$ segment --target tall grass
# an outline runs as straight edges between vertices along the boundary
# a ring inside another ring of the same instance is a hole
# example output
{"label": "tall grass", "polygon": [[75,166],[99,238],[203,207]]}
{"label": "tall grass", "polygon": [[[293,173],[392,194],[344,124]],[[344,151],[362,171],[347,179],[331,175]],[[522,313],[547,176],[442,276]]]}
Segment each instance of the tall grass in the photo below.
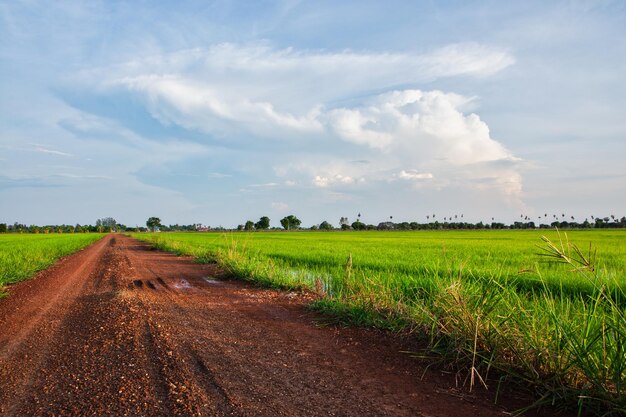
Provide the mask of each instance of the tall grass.
{"label": "tall grass", "polygon": [[[176,235],[142,236],[164,248],[217,261],[235,275],[270,285],[288,288],[307,287],[321,295],[314,307],[333,314],[339,320],[393,329],[406,329],[428,342],[428,351],[415,354],[438,357],[467,375],[467,383],[492,385],[503,379],[519,382],[535,391],[538,405],[550,403],[578,409],[580,413],[619,414],[626,412],[624,389],[626,374],[626,339],[624,253],[623,241],[613,238],[626,236],[622,233],[577,235],[597,237],[599,253],[604,262],[598,265],[593,248],[586,254],[564,236],[555,234],[552,240],[537,233],[532,235],[513,232],[498,232],[491,235],[483,232],[463,232],[461,237],[448,233],[411,235],[381,234],[374,240],[362,242],[370,256],[361,250],[341,254],[349,245],[344,234],[263,234],[259,236]],[[413,253],[421,257],[417,260],[393,259],[400,253],[395,245],[401,239],[406,256]],[[501,251],[499,239],[508,242],[508,250]],[[427,241],[439,237],[436,251]],[[347,234],[355,239],[363,239],[359,234]],[[323,237],[322,251],[316,237]],[[411,251],[412,246],[420,247],[419,251]],[[490,236],[496,241],[490,248]],[[420,252],[431,254],[428,260]]]}
{"label": "tall grass", "polygon": [[2,289],[4,285],[17,282],[29,278],[37,272],[51,265],[59,258],[68,255],[81,249],[104,236],[103,234],[0,234],[0,297],[3,293]]}

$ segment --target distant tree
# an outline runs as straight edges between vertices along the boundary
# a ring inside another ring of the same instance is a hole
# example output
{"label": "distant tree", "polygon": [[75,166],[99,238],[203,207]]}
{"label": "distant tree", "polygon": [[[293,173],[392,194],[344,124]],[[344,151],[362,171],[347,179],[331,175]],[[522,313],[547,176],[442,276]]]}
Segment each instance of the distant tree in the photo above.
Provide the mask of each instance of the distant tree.
{"label": "distant tree", "polygon": [[378,230],[391,230],[395,228],[395,225],[391,222],[381,222],[377,227]]}
{"label": "distant tree", "polygon": [[3,223],[0,223],[0,233],[6,233],[7,231],[7,224]]}
{"label": "distant tree", "polygon": [[104,217],[106,218],[97,219],[96,223],[96,227],[99,232],[102,232],[117,231],[117,223],[115,219],[111,217]]}
{"label": "distant tree", "polygon": [[103,226],[108,227],[114,227],[117,225],[117,221],[114,218],[110,217],[105,217],[107,218],[103,218],[102,221]]}
{"label": "distant tree", "polygon": [[284,229],[289,230],[296,229],[300,227],[301,222],[297,217],[293,215],[289,215],[280,220],[280,222]]}
{"label": "distant tree", "polygon": [[351,226],[354,230],[365,230],[367,226],[363,223],[358,220],[354,222],[353,222]]}
{"label": "distant tree", "polygon": [[161,227],[161,219],[157,217],[150,217],[146,222],[146,226],[152,231],[154,232],[157,228]]}
{"label": "distant tree", "polygon": [[333,230],[333,226],[328,222],[327,221],[323,221],[319,226],[319,229],[322,230]]}
{"label": "distant tree", "polygon": [[257,230],[265,230],[269,229],[270,225],[270,218],[266,216],[262,216],[259,221],[254,225]]}
{"label": "distant tree", "polygon": [[349,221],[347,217],[341,217],[340,220],[339,224],[342,229],[344,229],[344,226],[348,226],[349,228]]}
{"label": "distant tree", "polygon": [[402,230],[410,230],[410,224],[407,222],[402,222],[396,225],[397,229]]}
{"label": "distant tree", "polygon": [[254,223],[252,221],[248,220],[245,224],[244,226],[244,230],[249,231],[255,230],[254,229]]}
{"label": "distant tree", "polygon": [[241,224],[237,226],[237,230],[239,231],[243,231],[245,227],[243,224]]}

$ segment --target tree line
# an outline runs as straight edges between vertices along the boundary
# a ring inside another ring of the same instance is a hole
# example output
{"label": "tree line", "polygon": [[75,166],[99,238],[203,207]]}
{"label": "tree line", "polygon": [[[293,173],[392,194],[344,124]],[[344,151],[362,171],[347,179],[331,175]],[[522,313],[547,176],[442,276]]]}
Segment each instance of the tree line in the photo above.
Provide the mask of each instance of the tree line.
{"label": "tree line", "polygon": [[[626,216],[619,218],[614,216],[600,217],[592,216],[592,222],[586,219],[582,222],[576,222],[573,216],[568,220],[555,220],[548,223],[540,221],[536,223],[526,216],[522,216],[521,220],[508,224],[497,222],[492,218],[491,222],[480,221],[476,223],[458,221],[459,216],[444,217],[444,221],[434,220],[436,216],[432,214],[432,220],[424,223],[416,222],[393,222],[393,216],[390,216],[390,220],[375,224],[366,224],[360,220],[362,214],[358,213],[356,221],[352,222],[346,217],[341,217],[337,228],[327,221],[311,226],[307,230],[437,230],[441,229],[454,230],[499,229],[544,229],[557,227],[564,229],[574,228],[578,229],[601,228],[626,228]],[[273,230],[281,229],[276,227],[270,227],[270,219],[265,215],[256,223],[249,220],[237,227],[238,231]],[[295,230],[300,229],[301,222],[295,215],[289,215],[280,220],[281,227],[286,230]],[[430,220],[430,214],[427,219]]]}
{"label": "tree line", "polygon": [[[526,216],[521,216],[520,220],[509,224],[496,222],[493,217],[491,222],[480,221],[476,223],[462,221],[463,215],[457,216],[444,217],[443,221],[435,220],[436,216],[432,215],[427,216],[427,222],[393,222],[393,215],[388,220],[375,225],[362,222],[360,212],[355,221],[350,222],[347,217],[341,217],[337,227],[326,220],[307,228],[307,230],[339,230],[461,230],[500,229],[540,229],[557,227],[563,229],[583,229],[626,228],[626,216],[619,218],[613,215],[609,216],[591,216],[591,222],[588,218],[578,223],[572,215],[567,221],[564,214],[560,216],[554,215],[549,224],[547,215],[539,216],[537,223]],[[16,222],[12,224],[0,223],[0,233],[88,233],[168,231],[221,231],[230,230],[220,226],[216,227],[205,226],[199,223],[184,225],[175,224],[163,225],[159,217],[150,217],[146,222],[146,226],[129,226],[119,223],[112,217],[97,219],[94,225],[24,225]],[[263,216],[257,221],[248,220],[244,223],[237,226],[236,230],[241,231],[286,230],[303,230],[301,220],[294,215],[289,215],[279,220],[281,227],[271,227],[271,219],[267,216]]]}

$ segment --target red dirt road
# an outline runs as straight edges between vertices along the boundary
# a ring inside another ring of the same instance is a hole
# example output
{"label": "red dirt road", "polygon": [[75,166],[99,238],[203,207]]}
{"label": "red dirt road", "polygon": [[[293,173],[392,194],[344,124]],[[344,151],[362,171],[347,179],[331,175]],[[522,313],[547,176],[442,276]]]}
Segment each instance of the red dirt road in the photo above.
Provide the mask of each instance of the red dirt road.
{"label": "red dirt road", "polygon": [[306,296],[255,288],[242,282],[215,280],[220,273],[214,266],[194,264],[192,260],[156,251],[145,244],[121,235],[109,235],[86,249],[66,258],[34,279],[11,287],[9,297],[0,301],[0,415],[7,416],[52,415],[81,416],[168,416],[177,415],[211,416],[234,415],[265,416],[505,416],[505,410],[490,403],[486,396],[473,396],[456,389],[453,377],[433,371],[424,372],[424,365],[400,352],[411,348],[410,341],[371,330],[322,327],[315,324],[317,316],[305,309]]}

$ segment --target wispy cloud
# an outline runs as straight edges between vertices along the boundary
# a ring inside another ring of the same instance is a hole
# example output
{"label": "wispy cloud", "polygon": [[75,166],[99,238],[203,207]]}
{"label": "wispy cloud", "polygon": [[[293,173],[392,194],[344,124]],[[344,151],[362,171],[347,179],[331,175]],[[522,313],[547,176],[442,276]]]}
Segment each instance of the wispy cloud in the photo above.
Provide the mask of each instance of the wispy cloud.
{"label": "wispy cloud", "polygon": [[34,152],[36,152],[54,155],[70,157],[73,156],[72,154],[52,149],[50,149],[40,146],[35,146],[33,149]]}
{"label": "wispy cloud", "polygon": [[212,172],[206,175],[209,178],[218,178],[216,179],[225,178],[229,178],[233,176],[230,174],[223,173],[219,172]]}
{"label": "wispy cloud", "polygon": [[31,144],[27,147],[16,145],[0,145],[0,149],[4,149],[10,151],[31,152],[35,153],[39,153],[58,156],[69,157],[75,156],[73,154],[66,152],[61,151],[47,147],[43,145],[37,144]]}

